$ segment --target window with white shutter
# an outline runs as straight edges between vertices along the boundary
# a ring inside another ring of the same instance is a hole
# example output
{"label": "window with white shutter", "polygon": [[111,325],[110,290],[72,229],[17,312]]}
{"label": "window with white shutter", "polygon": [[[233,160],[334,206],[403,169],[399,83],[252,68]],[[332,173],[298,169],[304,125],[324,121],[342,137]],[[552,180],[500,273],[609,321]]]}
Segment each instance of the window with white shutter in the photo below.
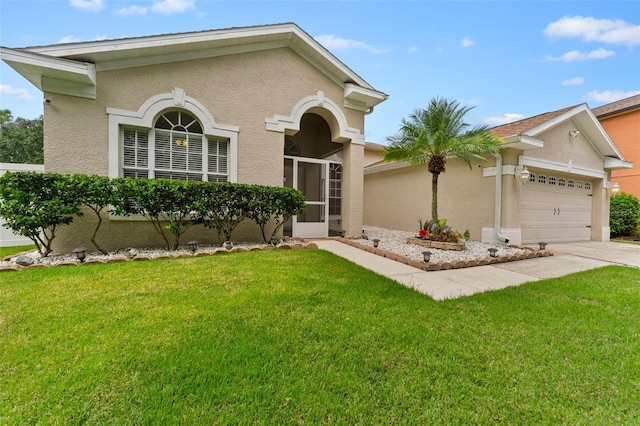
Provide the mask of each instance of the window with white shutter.
{"label": "window with white shutter", "polygon": [[179,180],[191,180],[228,181],[228,163],[229,139],[204,135],[202,131],[202,125],[194,116],[187,112],[179,110],[171,110],[162,114],[156,121],[153,129],[139,129],[127,127],[123,129],[122,146],[123,176],[135,178],[165,178]]}

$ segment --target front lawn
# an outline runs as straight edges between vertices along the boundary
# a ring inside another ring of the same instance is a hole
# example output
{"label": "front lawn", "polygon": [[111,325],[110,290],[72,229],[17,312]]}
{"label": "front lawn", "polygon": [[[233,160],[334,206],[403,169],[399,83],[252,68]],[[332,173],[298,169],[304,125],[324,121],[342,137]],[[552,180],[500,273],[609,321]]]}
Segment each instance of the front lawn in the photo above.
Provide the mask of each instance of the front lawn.
{"label": "front lawn", "polygon": [[440,303],[322,250],[276,250],[217,255],[209,257],[34,269],[0,274],[0,424],[304,424],[637,424],[640,420],[640,270],[615,266]]}
{"label": "front lawn", "polygon": [[36,248],[35,245],[25,245],[23,246],[0,247],[0,260],[7,256],[13,255],[21,252],[33,250]]}

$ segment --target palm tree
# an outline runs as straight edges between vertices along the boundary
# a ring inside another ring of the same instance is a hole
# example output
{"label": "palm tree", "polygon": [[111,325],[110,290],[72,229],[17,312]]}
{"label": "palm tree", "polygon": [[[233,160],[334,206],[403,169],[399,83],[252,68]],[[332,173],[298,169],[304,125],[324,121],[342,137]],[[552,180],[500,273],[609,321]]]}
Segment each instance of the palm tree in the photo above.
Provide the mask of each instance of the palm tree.
{"label": "palm tree", "polygon": [[384,156],[384,161],[406,161],[413,166],[421,166],[426,164],[428,170],[432,175],[432,221],[438,221],[437,203],[438,176],[446,171],[446,161],[450,158],[457,158],[463,160],[471,167],[471,158],[486,160],[482,153],[497,153],[502,140],[490,132],[487,126],[479,125],[471,129],[469,124],[464,121],[464,117],[473,107],[461,106],[457,100],[436,97],[431,100],[426,109],[416,109],[407,119],[403,119],[399,131],[387,138],[389,145],[385,147]]}

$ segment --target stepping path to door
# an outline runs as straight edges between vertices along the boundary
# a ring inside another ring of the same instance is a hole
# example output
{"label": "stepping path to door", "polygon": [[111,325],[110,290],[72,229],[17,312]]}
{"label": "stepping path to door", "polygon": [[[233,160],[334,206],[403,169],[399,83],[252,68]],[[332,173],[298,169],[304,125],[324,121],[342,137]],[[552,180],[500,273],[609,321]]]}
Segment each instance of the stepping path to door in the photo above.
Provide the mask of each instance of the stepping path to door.
{"label": "stepping path to door", "polygon": [[550,247],[556,254],[552,256],[469,268],[427,272],[330,239],[319,239],[314,241],[320,249],[326,250],[429,296],[437,300],[442,300],[466,296],[485,291],[500,289],[542,279],[554,278],[577,272],[614,264],[636,267],[640,267],[640,246],[618,243],[609,243],[591,242],[560,244]]}

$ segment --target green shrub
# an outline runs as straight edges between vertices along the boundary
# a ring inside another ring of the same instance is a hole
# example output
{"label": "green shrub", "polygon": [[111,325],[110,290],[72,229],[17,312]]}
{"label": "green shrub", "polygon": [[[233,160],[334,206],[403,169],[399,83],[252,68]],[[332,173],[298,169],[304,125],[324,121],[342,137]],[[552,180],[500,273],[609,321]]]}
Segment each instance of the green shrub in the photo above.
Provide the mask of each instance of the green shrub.
{"label": "green shrub", "polygon": [[0,215],[5,221],[5,226],[17,234],[29,238],[36,246],[41,256],[46,257],[52,252],[51,245],[60,226],[70,224],[75,215],[82,216],[80,205],[77,195],[73,189],[70,176],[56,173],[14,172],[8,172],[0,178]]}
{"label": "green shrub", "polygon": [[612,237],[627,236],[632,235],[638,224],[640,217],[640,203],[638,199],[631,194],[622,192],[611,197],[610,202],[610,232]]}
{"label": "green shrub", "polygon": [[267,242],[265,228],[270,222],[275,225],[271,239],[291,216],[304,212],[305,201],[302,192],[288,188],[244,184],[153,179],[109,178],[104,176],[79,174],[65,175],[50,173],[19,172],[7,174],[0,179],[0,216],[5,219],[7,227],[17,233],[28,237],[35,243],[43,256],[47,256],[51,251],[51,245],[59,225],[72,223],[74,215],[82,216],[82,206],[94,212],[98,221],[90,240],[98,250],[105,253],[95,239],[103,222],[101,214],[111,206],[111,213],[121,216],[139,215],[147,219],[166,243],[167,249],[174,250],[179,247],[181,235],[194,225],[202,225],[216,230],[220,241],[230,241],[232,233],[243,220],[251,220],[259,226],[263,239]]}
{"label": "green shrub", "polygon": [[[260,228],[264,242],[273,241],[278,232],[284,224],[291,216],[303,213],[305,208],[305,200],[303,195],[300,191],[284,187],[272,187],[257,185],[251,185],[246,188],[251,192],[249,198],[249,202],[247,214],[247,218],[256,223]],[[268,241],[265,232],[265,227],[269,222],[274,222],[275,226]]]}
{"label": "green shrub", "polygon": [[108,207],[113,203],[113,186],[110,179],[106,176],[94,175],[75,174],[71,176],[71,183],[75,192],[78,202],[83,206],[93,211],[97,218],[97,223],[90,240],[97,250],[105,254],[108,253],[98,245],[96,238],[103,221],[101,214],[103,211],[107,211]]}
{"label": "green shrub", "polygon": [[168,250],[176,250],[179,246],[180,236],[189,228],[198,222],[198,212],[201,208],[196,202],[201,203],[203,184],[202,182],[161,179],[143,179],[117,178],[112,180],[114,191],[113,197],[114,213],[122,216],[140,215],[149,221],[165,242]]}

